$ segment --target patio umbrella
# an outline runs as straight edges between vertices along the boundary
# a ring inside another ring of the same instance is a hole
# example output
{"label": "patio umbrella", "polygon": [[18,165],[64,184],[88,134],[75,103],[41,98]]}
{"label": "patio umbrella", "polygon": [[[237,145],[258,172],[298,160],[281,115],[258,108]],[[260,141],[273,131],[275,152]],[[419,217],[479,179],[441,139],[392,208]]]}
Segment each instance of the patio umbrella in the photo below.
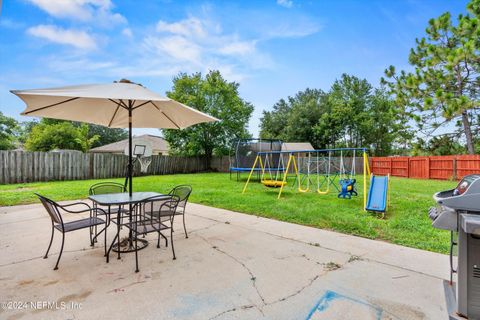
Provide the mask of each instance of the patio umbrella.
{"label": "patio umbrella", "polygon": [[133,83],[127,80],[112,83],[102,84],[83,85],[27,90],[12,90],[11,92],[19,97],[26,103],[27,107],[21,114],[27,116],[42,117],[91,123],[113,128],[128,128],[129,140],[129,158],[128,163],[129,194],[132,195],[132,173],[133,169],[132,148],[132,128],[147,128],[182,129],[200,123],[218,121],[218,119],[196,110],[174,100],[163,97],[138,84]]}

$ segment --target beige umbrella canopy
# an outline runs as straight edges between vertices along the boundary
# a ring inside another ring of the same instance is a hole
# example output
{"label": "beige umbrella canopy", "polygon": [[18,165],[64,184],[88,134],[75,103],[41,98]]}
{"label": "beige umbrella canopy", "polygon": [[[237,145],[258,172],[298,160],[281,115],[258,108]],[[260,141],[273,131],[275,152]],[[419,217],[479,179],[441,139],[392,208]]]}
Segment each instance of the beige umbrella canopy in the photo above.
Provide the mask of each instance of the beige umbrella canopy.
{"label": "beige umbrella canopy", "polygon": [[117,83],[84,85],[28,90],[12,90],[11,92],[18,96],[27,104],[27,108],[23,111],[21,115],[68,120],[91,123],[116,128],[129,128],[129,112],[131,112],[132,120],[132,127],[139,128],[149,128],[182,129],[198,123],[218,121],[217,119],[171,99],[163,97],[151,91],[140,85],[129,82],[115,82]]}
{"label": "beige umbrella canopy", "polygon": [[26,103],[27,107],[21,114],[28,116],[52,118],[90,123],[116,128],[129,128],[129,167],[128,171],[129,185],[129,192],[132,193],[132,127],[145,128],[182,129],[199,123],[219,121],[217,119],[176,101],[159,95],[138,84],[125,80],[121,81],[107,84],[98,84],[27,90],[12,90],[11,92],[19,97]]}

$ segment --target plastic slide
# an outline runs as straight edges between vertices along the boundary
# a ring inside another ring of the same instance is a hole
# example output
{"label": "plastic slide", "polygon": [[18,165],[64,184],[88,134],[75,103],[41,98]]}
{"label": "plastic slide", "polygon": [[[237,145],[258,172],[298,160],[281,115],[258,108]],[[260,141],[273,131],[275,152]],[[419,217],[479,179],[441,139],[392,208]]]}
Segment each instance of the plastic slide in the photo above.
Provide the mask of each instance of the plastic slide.
{"label": "plastic slide", "polygon": [[372,175],[371,179],[370,188],[368,195],[366,209],[367,211],[386,212],[387,207],[388,185],[389,185],[388,181],[389,177],[387,176],[376,176]]}

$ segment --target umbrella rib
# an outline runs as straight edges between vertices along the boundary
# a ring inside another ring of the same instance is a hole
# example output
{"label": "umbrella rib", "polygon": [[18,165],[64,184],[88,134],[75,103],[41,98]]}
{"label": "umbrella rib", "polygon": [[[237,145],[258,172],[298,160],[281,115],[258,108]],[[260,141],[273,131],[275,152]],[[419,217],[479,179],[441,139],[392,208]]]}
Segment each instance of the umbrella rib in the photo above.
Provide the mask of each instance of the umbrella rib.
{"label": "umbrella rib", "polygon": [[153,101],[150,101],[151,104],[167,118],[177,129],[182,129],[169,117],[157,106],[155,104]]}
{"label": "umbrella rib", "polygon": [[120,99],[119,102],[118,102],[114,100],[109,98],[108,100],[114,103],[118,106],[122,106],[121,107],[128,110],[128,106],[126,106],[124,102]]}
{"label": "umbrella rib", "polygon": [[150,100],[148,101],[147,101],[133,108],[133,110],[134,110],[147,104],[153,102]]}
{"label": "umbrella rib", "polygon": [[76,97],[68,99],[64,101],[63,101],[53,104],[42,107],[29,111],[28,111],[24,113],[25,115],[38,111],[46,109],[52,107],[62,104],[67,103],[74,100],[79,99],[79,97]]}
{"label": "umbrella rib", "polygon": [[114,119],[115,118],[118,111],[121,106],[120,103],[118,103],[114,113],[108,125],[108,127],[110,127]]}

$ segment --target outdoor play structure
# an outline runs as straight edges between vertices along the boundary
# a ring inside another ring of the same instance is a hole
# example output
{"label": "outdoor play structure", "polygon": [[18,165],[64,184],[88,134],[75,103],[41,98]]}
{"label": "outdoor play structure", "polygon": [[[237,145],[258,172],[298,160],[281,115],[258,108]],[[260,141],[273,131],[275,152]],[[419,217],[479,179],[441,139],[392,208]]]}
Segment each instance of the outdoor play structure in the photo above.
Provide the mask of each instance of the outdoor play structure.
{"label": "outdoor play structure", "polygon": [[[265,139],[251,138],[249,139],[237,139],[233,141],[229,156],[230,166],[229,165],[230,179],[233,172],[236,173],[237,181],[238,181],[242,172],[248,172],[252,171],[256,172],[258,177],[260,177],[261,169],[259,165],[253,166],[258,153],[274,151],[281,151],[282,147],[282,141],[277,139]],[[279,156],[272,157],[272,161],[278,161]],[[279,169],[283,171],[283,167]]]}
{"label": "outdoor play structure", "polygon": [[[301,193],[312,191],[322,195],[328,194],[333,190],[337,192],[337,198],[350,199],[354,196],[358,196],[357,187],[357,166],[363,165],[363,206],[365,211],[372,211],[385,214],[389,204],[389,176],[374,176],[370,171],[368,156],[365,148],[338,148],[332,149],[285,151],[258,151],[249,170],[250,172],[242,192],[245,193],[252,176],[255,172],[260,175],[260,182],[267,187],[279,189],[277,198],[279,199],[288,183],[289,173],[293,173],[294,180],[293,185]],[[369,189],[367,193],[367,180],[370,175]]]}

